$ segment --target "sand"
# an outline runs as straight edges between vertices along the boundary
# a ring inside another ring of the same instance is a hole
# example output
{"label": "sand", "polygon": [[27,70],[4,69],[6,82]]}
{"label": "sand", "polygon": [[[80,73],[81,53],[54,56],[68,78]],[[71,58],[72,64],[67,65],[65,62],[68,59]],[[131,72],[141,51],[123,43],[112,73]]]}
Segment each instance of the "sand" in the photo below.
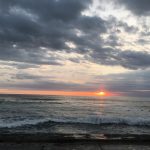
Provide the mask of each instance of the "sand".
{"label": "sand", "polygon": [[24,134],[18,133],[12,134],[8,133],[10,134],[0,134],[0,150],[150,150],[150,140],[149,135],[145,135],[141,136],[141,135],[134,137],[130,135],[125,135],[121,138],[120,139],[120,135],[109,135],[109,138],[107,138],[108,134],[107,136],[103,135],[85,135],[80,134],[76,135],[72,134]]}

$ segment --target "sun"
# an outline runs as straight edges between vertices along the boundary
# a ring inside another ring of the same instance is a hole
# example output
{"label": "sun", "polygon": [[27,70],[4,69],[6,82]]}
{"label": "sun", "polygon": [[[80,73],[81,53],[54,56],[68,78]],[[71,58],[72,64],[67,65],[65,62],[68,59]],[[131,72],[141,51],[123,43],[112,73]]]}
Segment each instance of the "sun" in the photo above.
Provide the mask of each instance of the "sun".
{"label": "sun", "polygon": [[97,96],[105,96],[107,94],[103,91],[101,91],[95,94],[99,95]]}

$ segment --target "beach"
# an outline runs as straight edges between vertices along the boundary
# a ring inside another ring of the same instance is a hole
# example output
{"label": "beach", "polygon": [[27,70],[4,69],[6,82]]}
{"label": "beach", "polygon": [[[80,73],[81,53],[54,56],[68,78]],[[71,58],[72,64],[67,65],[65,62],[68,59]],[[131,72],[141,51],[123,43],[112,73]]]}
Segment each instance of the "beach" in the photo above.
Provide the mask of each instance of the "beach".
{"label": "beach", "polygon": [[60,150],[110,150],[150,150],[150,137],[149,135],[145,136],[137,137],[134,134],[134,138],[130,135],[124,135],[124,137],[122,138],[118,138],[121,136],[117,135],[109,135],[109,136],[108,140],[107,137],[108,135],[87,135],[75,134],[77,135],[70,134],[66,135],[62,134],[57,134],[53,135],[47,134],[23,134],[20,133],[16,134],[1,134],[0,137],[0,150]]}

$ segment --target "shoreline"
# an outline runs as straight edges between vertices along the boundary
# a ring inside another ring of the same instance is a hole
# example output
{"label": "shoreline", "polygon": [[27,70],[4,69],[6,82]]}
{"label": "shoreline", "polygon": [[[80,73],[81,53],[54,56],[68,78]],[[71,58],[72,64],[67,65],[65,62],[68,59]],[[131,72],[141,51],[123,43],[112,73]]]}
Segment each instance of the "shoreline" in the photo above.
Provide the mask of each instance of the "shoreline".
{"label": "shoreline", "polygon": [[109,134],[103,135],[105,134],[59,134],[41,133],[36,133],[32,134],[26,133],[28,134],[22,133],[0,133],[0,143],[27,143],[48,143],[61,142],[65,143],[76,142],[92,142],[111,143],[129,143],[144,144],[149,143],[150,145],[150,135],[139,135],[127,134],[123,135],[117,134]]}

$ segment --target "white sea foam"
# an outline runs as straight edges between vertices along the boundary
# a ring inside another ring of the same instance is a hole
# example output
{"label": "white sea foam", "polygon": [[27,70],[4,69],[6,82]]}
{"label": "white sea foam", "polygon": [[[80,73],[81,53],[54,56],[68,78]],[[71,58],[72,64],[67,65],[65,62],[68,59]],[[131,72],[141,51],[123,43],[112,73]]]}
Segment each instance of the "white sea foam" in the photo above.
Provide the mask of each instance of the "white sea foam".
{"label": "white sea foam", "polygon": [[66,119],[57,119],[59,118],[54,119],[50,119],[50,121],[58,122],[67,123],[79,123],[94,124],[98,125],[107,124],[120,124],[133,125],[137,125],[141,126],[143,125],[150,126],[150,119],[138,118],[128,118],[130,117],[125,118],[117,117],[119,118],[107,117],[100,117],[94,116],[92,117],[83,118],[69,119],[70,118]]}
{"label": "white sea foam", "polygon": [[42,123],[49,121],[49,119],[34,119],[36,120],[32,119],[34,120],[29,119],[25,119],[25,120],[10,122],[11,123],[6,123],[2,121],[0,121],[0,128],[6,128],[4,127],[9,128],[10,128],[22,126],[27,125],[34,125],[44,122]]}
{"label": "white sea foam", "polygon": [[5,123],[1,121],[0,122],[0,128],[4,128],[5,127],[9,128],[22,126],[27,125],[38,125],[40,123],[44,123],[42,124],[49,122],[61,123],[65,123],[84,124],[93,124],[97,125],[110,124],[123,124],[133,126],[150,126],[150,119],[138,118],[120,118],[100,117],[92,116],[94,117],[80,118],[66,118],[60,117],[62,118],[54,118],[38,119],[34,119],[32,120],[26,119],[22,121],[16,121],[9,123]]}
{"label": "white sea foam", "polygon": [[137,99],[133,100],[132,98],[125,100],[121,97],[120,99],[116,99],[112,98],[105,100],[97,98],[73,97],[63,97],[51,96],[47,97],[43,96],[0,96],[0,128],[7,127],[9,128],[27,125],[37,125],[40,123],[44,124],[45,123],[49,123],[45,125],[47,125],[53,122],[59,123],[63,123],[86,124],[84,123],[101,125],[104,124],[116,124],[120,125],[120,124],[144,126],[150,126],[150,116],[149,112],[150,104],[147,99]]}

